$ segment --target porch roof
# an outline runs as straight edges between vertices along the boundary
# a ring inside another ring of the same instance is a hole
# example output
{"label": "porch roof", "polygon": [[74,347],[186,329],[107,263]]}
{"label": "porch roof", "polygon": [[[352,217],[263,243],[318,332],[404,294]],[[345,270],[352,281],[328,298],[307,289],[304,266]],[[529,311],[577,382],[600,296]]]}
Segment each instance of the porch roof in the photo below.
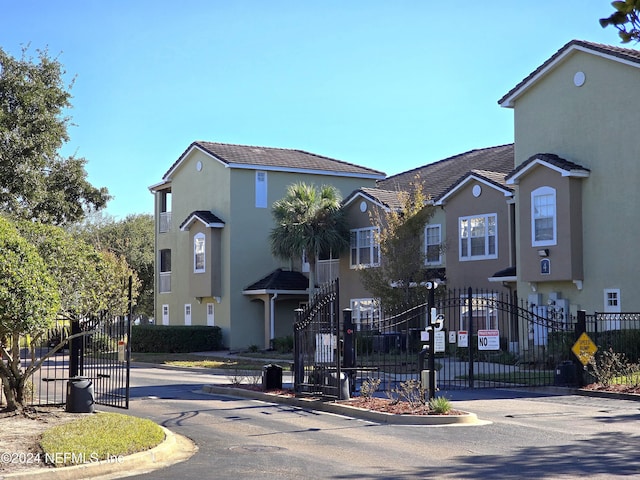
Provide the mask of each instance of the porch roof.
{"label": "porch roof", "polygon": [[252,284],[246,287],[243,291],[243,295],[250,295],[274,293],[291,294],[307,294],[309,280],[305,275],[299,272],[284,270],[279,268]]}

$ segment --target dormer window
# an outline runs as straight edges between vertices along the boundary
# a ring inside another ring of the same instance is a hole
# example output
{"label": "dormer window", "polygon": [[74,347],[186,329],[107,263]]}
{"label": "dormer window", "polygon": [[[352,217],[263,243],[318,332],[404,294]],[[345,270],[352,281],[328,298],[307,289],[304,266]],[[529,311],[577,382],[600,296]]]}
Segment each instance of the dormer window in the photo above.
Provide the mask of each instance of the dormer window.
{"label": "dormer window", "polygon": [[556,190],[550,187],[545,186],[532,191],[531,196],[531,202],[532,242],[533,247],[542,246],[557,245],[557,239]]}

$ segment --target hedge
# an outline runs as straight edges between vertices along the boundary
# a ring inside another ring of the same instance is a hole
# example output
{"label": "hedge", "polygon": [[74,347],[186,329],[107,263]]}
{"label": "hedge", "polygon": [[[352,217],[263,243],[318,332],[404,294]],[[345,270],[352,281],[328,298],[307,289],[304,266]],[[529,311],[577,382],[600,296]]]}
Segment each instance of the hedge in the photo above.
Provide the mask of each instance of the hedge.
{"label": "hedge", "polygon": [[176,353],[223,350],[222,333],[220,327],[198,326],[170,326],[148,325],[132,325],[131,348],[133,352],[142,353]]}

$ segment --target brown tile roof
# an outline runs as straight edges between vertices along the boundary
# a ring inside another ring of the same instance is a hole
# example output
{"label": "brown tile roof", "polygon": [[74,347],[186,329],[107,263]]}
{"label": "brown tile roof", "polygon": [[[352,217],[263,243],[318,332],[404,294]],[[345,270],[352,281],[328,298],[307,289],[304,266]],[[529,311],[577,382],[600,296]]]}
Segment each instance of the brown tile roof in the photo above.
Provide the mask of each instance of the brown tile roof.
{"label": "brown tile roof", "polygon": [[572,40],[566,44],[553,55],[506,94],[497,103],[501,105],[506,102],[506,106],[511,106],[511,103],[506,101],[522,88],[547,69],[551,65],[558,60],[569,53],[574,50],[587,50],[595,53],[600,54],[640,65],[640,50],[596,43],[580,40]]}
{"label": "brown tile roof", "polygon": [[519,176],[520,173],[529,168],[531,164],[536,162],[541,161],[568,172],[583,172],[587,173],[591,170],[587,168],[575,163],[564,159],[555,154],[545,153],[540,153],[530,157],[509,173],[504,179],[510,184],[514,182],[509,181]]}
{"label": "brown tile roof", "polygon": [[400,209],[402,205],[401,199],[398,191],[394,191],[374,188],[363,187],[354,191],[341,202],[346,205],[352,201],[359,194],[369,198],[371,201],[376,202],[390,209],[395,210]]}
{"label": "brown tile roof", "polygon": [[224,225],[224,222],[218,217],[210,211],[204,210],[199,210],[191,213],[186,218],[179,227],[180,230],[187,228],[196,220],[200,221],[207,226],[214,226],[219,227]]}
{"label": "brown tile roof", "polygon": [[165,180],[193,148],[198,148],[229,166],[244,167],[253,167],[278,170],[308,172],[325,172],[331,174],[370,178],[384,178],[385,173],[380,171],[300,150],[268,147],[229,144],[201,141],[196,141],[191,144],[163,176]]}
{"label": "brown tile roof", "polygon": [[412,183],[418,181],[423,184],[426,193],[432,200],[438,198],[457,181],[473,170],[482,170],[499,173],[506,174],[514,169],[514,148],[513,144],[499,146],[473,150],[460,154],[389,177],[376,183],[380,189],[410,191]]}
{"label": "brown tile roof", "polygon": [[474,169],[461,177],[442,193],[436,200],[438,204],[455,191],[459,187],[468,181],[472,176],[482,180],[506,192],[513,192],[513,188],[507,185],[505,179],[507,175],[503,172],[499,172]]}

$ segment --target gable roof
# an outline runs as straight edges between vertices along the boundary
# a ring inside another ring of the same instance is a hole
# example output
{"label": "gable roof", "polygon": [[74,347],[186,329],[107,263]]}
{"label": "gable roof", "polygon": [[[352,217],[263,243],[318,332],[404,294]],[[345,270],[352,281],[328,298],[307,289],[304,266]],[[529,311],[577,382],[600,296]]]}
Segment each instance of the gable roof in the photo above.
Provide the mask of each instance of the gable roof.
{"label": "gable roof", "polygon": [[505,179],[506,175],[504,173],[484,170],[472,170],[453,184],[439,197],[435,203],[437,205],[443,205],[448,198],[452,196],[470,182],[477,181],[497,190],[503,192],[504,196],[507,197],[513,196],[513,189],[507,186]]}
{"label": "gable roof", "polygon": [[261,279],[254,283],[248,286],[243,290],[243,294],[248,295],[254,294],[275,293],[277,292],[282,293],[286,292],[293,293],[304,293],[307,291],[309,282],[307,277],[303,274],[299,272],[284,270],[278,268]]}
{"label": "gable roof", "polygon": [[225,224],[222,220],[210,211],[203,210],[199,210],[191,213],[182,223],[179,227],[179,230],[183,231],[188,230],[195,221],[199,221],[207,227],[214,228],[223,228]]}
{"label": "gable roof", "polygon": [[561,48],[545,62],[519,83],[499,100],[498,104],[506,108],[512,108],[516,99],[530,87],[553,69],[566,58],[579,51],[589,53],[604,58],[636,67],[640,69],[640,51],[635,49],[626,48],[596,43],[580,40],[572,40],[566,44]]}
{"label": "gable roof", "polygon": [[373,188],[363,187],[354,191],[342,201],[343,206],[346,206],[353,202],[358,198],[363,198],[375,204],[384,209],[395,210],[401,209],[403,205],[401,201],[400,192],[396,191],[386,190],[379,188]]}
{"label": "gable roof", "polygon": [[512,171],[514,167],[514,144],[505,145],[473,150],[413,169],[387,178],[377,182],[379,188],[389,190],[410,191],[413,183],[419,181],[424,187],[424,193],[433,200],[439,197],[452,185],[472,170],[483,170],[506,174]]}
{"label": "gable roof", "polygon": [[517,184],[520,178],[537,165],[542,165],[557,171],[563,176],[568,177],[578,177],[582,178],[590,176],[590,170],[587,168],[570,161],[564,159],[555,154],[546,153],[538,154],[532,156],[508,174],[505,180],[507,185]]}
{"label": "gable roof", "polygon": [[310,174],[328,174],[332,175],[373,179],[381,179],[385,177],[384,172],[300,150],[268,147],[229,144],[201,141],[196,141],[189,146],[163,176],[163,180],[169,180],[173,173],[187,156],[194,150],[199,150],[225,166],[231,168],[294,172]]}

